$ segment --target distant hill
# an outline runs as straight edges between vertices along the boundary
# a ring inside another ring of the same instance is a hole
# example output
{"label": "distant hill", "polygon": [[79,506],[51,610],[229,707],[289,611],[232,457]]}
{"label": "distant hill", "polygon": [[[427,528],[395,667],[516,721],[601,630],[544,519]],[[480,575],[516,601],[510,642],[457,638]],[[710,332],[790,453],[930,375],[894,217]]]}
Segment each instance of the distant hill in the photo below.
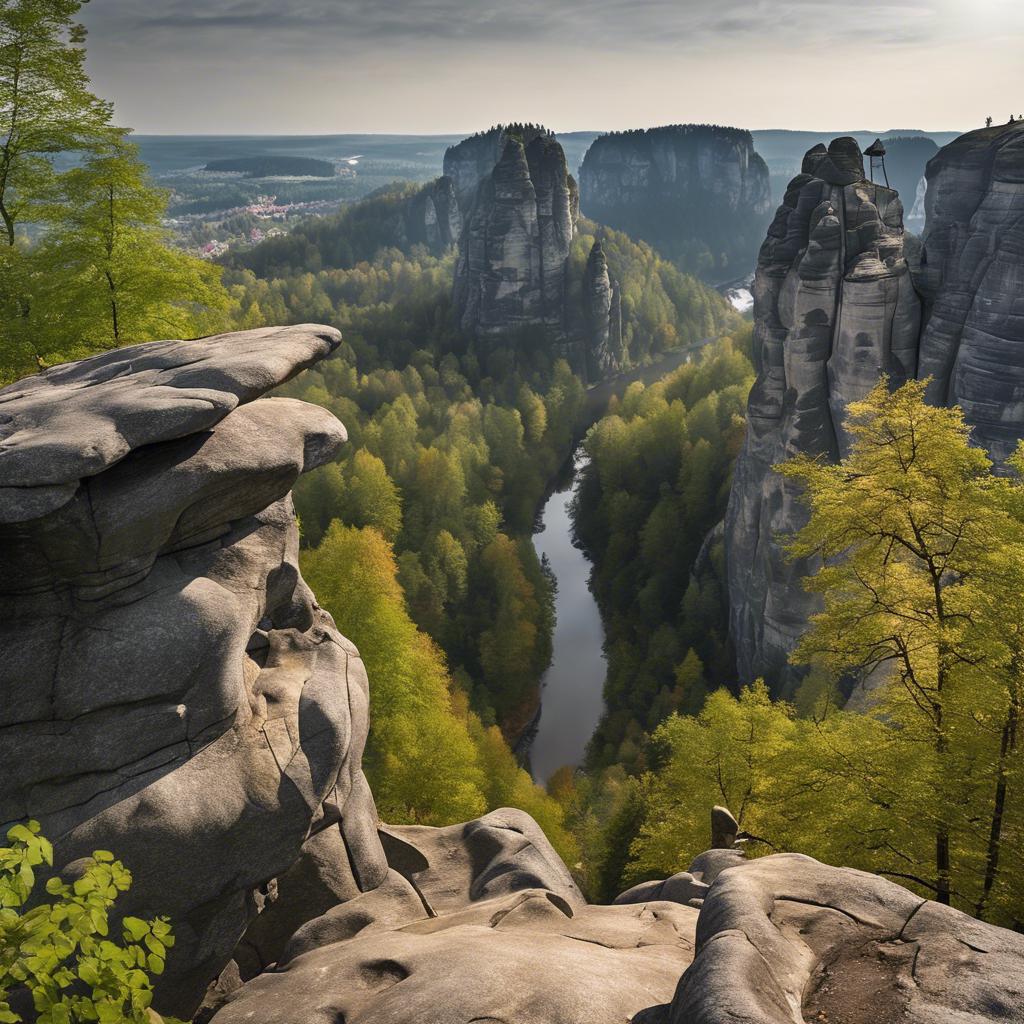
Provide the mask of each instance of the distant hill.
{"label": "distant hill", "polygon": [[241,157],[209,161],[204,167],[204,171],[225,173],[230,172],[241,173],[250,178],[258,178],[283,176],[328,178],[336,175],[334,164],[323,160],[308,157],[281,155],[262,155],[264,156]]}

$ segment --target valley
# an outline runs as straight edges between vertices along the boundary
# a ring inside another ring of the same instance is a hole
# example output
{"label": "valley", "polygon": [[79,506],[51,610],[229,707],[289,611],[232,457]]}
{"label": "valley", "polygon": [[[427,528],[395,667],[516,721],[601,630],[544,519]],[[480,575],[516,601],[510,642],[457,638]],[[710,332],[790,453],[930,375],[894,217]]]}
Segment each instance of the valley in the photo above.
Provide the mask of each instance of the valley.
{"label": "valley", "polygon": [[[1000,2],[999,32],[953,11],[721,4],[321,4],[305,2],[0,0],[0,823],[0,1024],[1024,1024],[1024,117],[983,113],[1018,71],[1024,20]],[[958,124],[970,130],[805,131],[822,123]]]}

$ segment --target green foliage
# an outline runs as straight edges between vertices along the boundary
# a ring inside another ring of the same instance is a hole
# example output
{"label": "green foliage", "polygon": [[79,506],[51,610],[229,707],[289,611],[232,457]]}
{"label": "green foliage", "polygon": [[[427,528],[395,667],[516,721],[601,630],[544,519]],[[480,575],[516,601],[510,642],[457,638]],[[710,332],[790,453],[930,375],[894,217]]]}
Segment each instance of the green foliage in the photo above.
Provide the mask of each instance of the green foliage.
{"label": "green foliage", "polygon": [[53,849],[40,833],[37,821],[12,827],[6,835],[11,846],[0,849],[0,1023],[13,1024],[24,1019],[8,1002],[17,991],[31,997],[35,1021],[45,1024],[97,1021],[101,1024],[149,1024],[152,989],[150,975],[160,975],[174,940],[167,918],[146,921],[128,916],[121,921],[121,944],[110,936],[110,909],[119,895],[131,888],[131,873],[107,851],[96,851],[84,864],[76,879],[70,885],[54,875],[45,883],[46,898],[35,892],[37,870],[53,866]]}
{"label": "green foliage", "polygon": [[162,337],[202,333],[220,323],[215,314],[226,309],[227,295],[220,286],[218,269],[171,249],[161,223],[167,197],[151,188],[133,147],[125,142],[126,132],[110,125],[111,105],[92,95],[85,71],[84,30],[73,20],[83,4],[77,0],[0,0],[0,327],[0,385],[45,366],[114,346]]}
{"label": "green foliage", "polygon": [[525,809],[539,821],[556,847],[571,861],[576,847],[562,825],[563,815],[558,804],[537,787],[517,763],[497,727],[485,727],[469,709],[466,697],[450,680],[441,651],[410,619],[398,581],[398,567],[386,539],[374,528],[359,529],[334,522],[317,549],[302,552],[302,572],[343,633],[363,651],[371,686],[371,731],[364,763],[382,816],[390,821],[439,825],[465,820],[500,806],[513,805]]}
{"label": "green foliage", "polygon": [[[769,841],[753,850],[792,849],[832,862],[888,875],[924,894],[994,922],[1019,927],[1024,918],[1024,761],[1020,746],[1024,549],[1024,450],[1013,460],[1011,477],[993,476],[985,453],[971,446],[961,410],[930,407],[922,401],[926,382],[912,382],[890,395],[885,381],[849,410],[850,453],[838,466],[800,457],[780,468],[805,487],[810,521],[792,540],[792,553],[820,560],[807,584],[823,601],[793,656],[815,666],[796,698],[800,709],[772,700],[760,682],[733,697],[722,689],[712,695],[697,716],[672,716],[652,735],[650,769],[641,779],[643,808],[627,874],[633,878],[679,871],[706,843],[709,806],[723,802],[736,813],[742,828]],[[852,677],[863,684],[845,709],[837,704],[837,682]]]}
{"label": "green foliage", "polygon": [[744,405],[753,374],[742,335],[710,345],[698,362],[686,364],[650,387],[633,383],[586,436],[588,460],[573,509],[576,533],[594,563],[593,586],[604,620],[608,665],[605,716],[591,744],[590,763],[595,770],[619,762],[634,770],[641,766],[645,735],[674,710],[698,711],[709,686],[730,680],[733,662],[727,645],[721,541],[707,536],[724,514],[732,465],[742,437]]}

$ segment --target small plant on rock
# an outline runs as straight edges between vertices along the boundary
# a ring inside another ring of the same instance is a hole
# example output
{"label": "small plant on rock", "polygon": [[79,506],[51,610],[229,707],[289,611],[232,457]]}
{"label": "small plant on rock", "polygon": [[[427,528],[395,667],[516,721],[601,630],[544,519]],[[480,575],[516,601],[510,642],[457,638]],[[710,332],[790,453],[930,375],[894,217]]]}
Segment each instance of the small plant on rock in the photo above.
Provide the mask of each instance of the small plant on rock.
{"label": "small plant on rock", "polygon": [[38,1024],[73,1024],[79,1022],[146,1024],[153,1019],[149,1010],[153,994],[151,976],[162,973],[168,949],[174,942],[167,918],[146,921],[128,916],[121,921],[123,945],[110,936],[109,912],[117,897],[131,887],[132,875],[109,851],[95,851],[79,876],[70,884],[55,876],[45,883],[45,894],[36,891],[36,868],[53,864],[53,849],[34,820],[13,826],[7,833],[8,846],[0,848],[0,1024],[16,1024],[24,1019],[11,1004],[16,994],[32,1004]]}

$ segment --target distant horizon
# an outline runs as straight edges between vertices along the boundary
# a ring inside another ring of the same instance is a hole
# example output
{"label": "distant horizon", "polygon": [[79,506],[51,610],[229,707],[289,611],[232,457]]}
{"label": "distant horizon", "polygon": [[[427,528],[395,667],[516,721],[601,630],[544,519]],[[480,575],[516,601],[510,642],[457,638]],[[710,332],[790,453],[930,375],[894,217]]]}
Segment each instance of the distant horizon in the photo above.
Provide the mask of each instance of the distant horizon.
{"label": "distant horizon", "polygon": [[88,32],[88,69],[98,94],[113,101],[116,121],[147,135],[314,135],[357,134],[446,135],[450,124],[482,126],[513,119],[565,125],[604,123],[610,131],[695,121],[781,131],[809,131],[802,124],[855,124],[884,119],[891,123],[981,126],[990,114],[999,124],[1024,107],[1024,6],[1016,0],[859,0],[603,0],[598,5],[580,0],[161,0],[92,0],[79,15]]}
{"label": "distant horizon", "polygon": [[[447,131],[352,130],[348,131],[165,131],[143,130],[128,126],[133,136],[152,138],[166,137],[221,138],[326,138],[361,135],[386,137],[391,136],[433,138],[464,137],[488,130],[495,125],[513,123],[505,121],[492,121],[487,126]],[[922,128],[906,126],[886,129],[868,128],[855,129],[751,127],[742,124],[724,124],[720,126],[753,132],[787,132],[795,134],[835,134],[841,130],[849,134],[874,134],[886,136],[901,132],[919,132],[923,134],[963,134],[985,126],[981,124],[968,128]],[[661,124],[639,125],[621,128],[558,129],[541,122],[537,122],[557,135],[602,134],[634,130],[651,130],[676,124],[711,124],[703,121],[680,121]]]}

